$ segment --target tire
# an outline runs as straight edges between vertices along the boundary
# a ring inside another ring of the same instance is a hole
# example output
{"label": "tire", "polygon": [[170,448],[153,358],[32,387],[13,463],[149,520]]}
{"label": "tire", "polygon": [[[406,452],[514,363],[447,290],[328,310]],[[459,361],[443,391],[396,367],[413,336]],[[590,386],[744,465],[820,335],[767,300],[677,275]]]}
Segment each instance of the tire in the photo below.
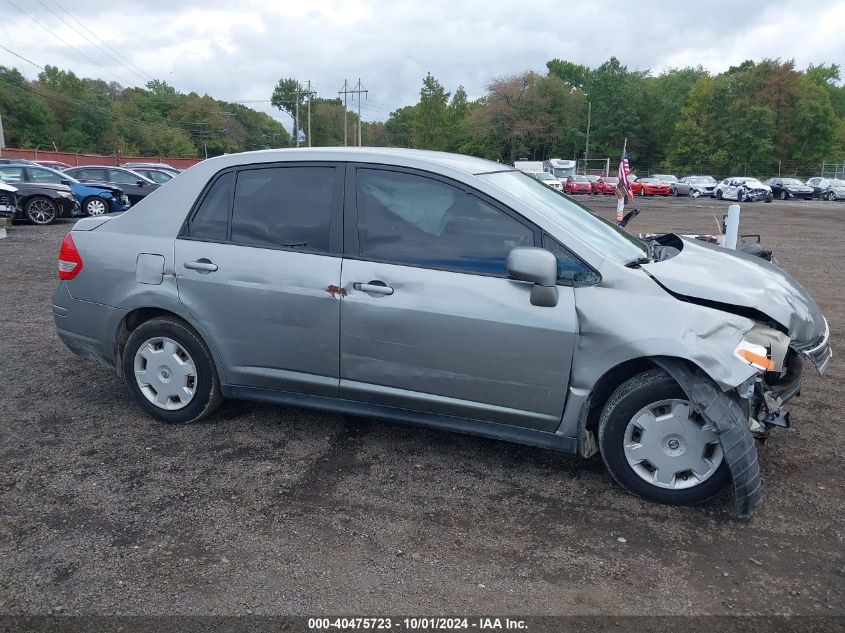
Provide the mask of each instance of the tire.
{"label": "tire", "polygon": [[[629,492],[650,501],[675,505],[696,505],[708,501],[720,492],[728,483],[730,476],[715,430],[706,425],[694,414],[686,418],[689,409],[687,396],[676,382],[662,370],[652,370],[634,376],[617,388],[605,405],[599,420],[599,445],[604,462],[614,479]],[[691,461],[699,465],[701,480],[689,469],[685,470]],[[649,430],[640,430],[634,420],[650,421],[652,426],[642,425]],[[651,456],[657,467],[653,466],[647,459],[637,462],[640,454]],[[653,411],[670,412],[657,415],[646,413],[653,405],[661,405]],[[700,457],[693,455],[699,450],[703,451]],[[650,431],[652,442],[646,442]],[[680,435],[672,432],[682,428]],[[640,453],[647,448],[650,453]]]}
{"label": "tire", "polygon": [[678,189],[673,187],[672,192],[672,194],[676,197],[680,197],[681,194],[680,193]]}
{"label": "tire", "polygon": [[833,201],[835,199],[835,195],[834,192],[830,191],[825,194],[825,200],[829,201]]}
{"label": "tire", "polygon": [[788,196],[785,190],[781,190],[779,194],[779,199],[782,201],[786,200]]}
{"label": "tire", "polygon": [[[180,424],[193,422],[211,414],[219,407],[223,400],[219,380],[213,360],[208,348],[196,331],[179,319],[171,317],[160,317],[143,323],[130,334],[123,351],[122,368],[127,387],[138,405],[151,416],[167,423]],[[155,357],[162,353],[161,359]]]}
{"label": "tire", "polygon": [[771,203],[773,200],[773,195],[770,191],[766,196],[765,198],[765,202],[767,203]]}
{"label": "tire", "polygon": [[715,192],[715,198],[719,200],[720,200],[723,198],[723,194],[721,190],[719,189],[718,188]]}
{"label": "tire", "polygon": [[40,225],[48,225],[54,222],[58,216],[58,206],[54,201],[45,196],[35,196],[27,201],[24,210],[25,219],[31,224]]}
{"label": "tire", "polygon": [[109,213],[109,201],[99,196],[90,196],[83,201],[82,208],[83,213],[88,216],[100,216]]}

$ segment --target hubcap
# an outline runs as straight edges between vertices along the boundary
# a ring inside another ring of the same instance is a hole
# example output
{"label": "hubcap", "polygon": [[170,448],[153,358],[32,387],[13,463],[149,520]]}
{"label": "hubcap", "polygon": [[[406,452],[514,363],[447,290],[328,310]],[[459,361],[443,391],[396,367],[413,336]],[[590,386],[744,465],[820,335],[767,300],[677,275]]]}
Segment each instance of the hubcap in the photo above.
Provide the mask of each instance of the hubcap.
{"label": "hubcap", "polygon": [[155,337],[144,342],[137,351],[134,360],[134,373],[139,388],[148,401],[165,410],[179,410],[188,405],[195,395],[197,383],[197,374],[194,362],[185,348],[175,341],[166,337]]}
{"label": "hubcap", "polygon": [[624,438],[624,452],[628,463],[636,474],[647,483],[661,488],[675,490],[691,488],[705,481],[715,473],[723,459],[723,452],[715,429],[692,411],[688,400],[664,400],[648,405],[635,414],[627,426]]}
{"label": "hubcap", "polygon": [[31,201],[28,207],[28,216],[35,224],[45,224],[51,222],[55,216],[55,211],[53,205],[48,200],[41,199]]}
{"label": "hubcap", "polygon": [[99,199],[95,199],[88,202],[87,207],[88,214],[93,216],[105,214],[106,210],[105,203]]}

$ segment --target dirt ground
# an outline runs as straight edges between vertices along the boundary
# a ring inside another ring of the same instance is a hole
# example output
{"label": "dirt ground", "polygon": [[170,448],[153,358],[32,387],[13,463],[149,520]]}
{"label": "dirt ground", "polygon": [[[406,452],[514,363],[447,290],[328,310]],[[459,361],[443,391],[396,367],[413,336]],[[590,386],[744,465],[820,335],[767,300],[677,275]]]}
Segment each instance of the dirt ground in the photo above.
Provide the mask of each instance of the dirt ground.
{"label": "dirt ground", "polygon": [[[673,508],[639,501],[616,486],[601,462],[472,437],[262,404],[231,402],[205,424],[167,427],[139,413],[117,376],[104,367],[75,358],[55,336],[50,308],[59,242],[72,223],[63,221],[48,228],[15,225],[0,245],[0,614],[457,614],[794,614],[845,615],[845,396],[842,354],[838,349],[825,380],[808,370],[801,397],[791,403],[793,429],[775,431],[761,452],[766,499],[752,522],[734,520],[728,494],[701,508]],[[741,232],[759,233],[783,266],[807,286],[827,315],[836,347],[845,330],[844,203],[779,202],[744,204]],[[630,231],[712,232],[727,203],[685,199],[636,199],[641,212]],[[585,197],[585,202],[610,219],[614,199]]]}

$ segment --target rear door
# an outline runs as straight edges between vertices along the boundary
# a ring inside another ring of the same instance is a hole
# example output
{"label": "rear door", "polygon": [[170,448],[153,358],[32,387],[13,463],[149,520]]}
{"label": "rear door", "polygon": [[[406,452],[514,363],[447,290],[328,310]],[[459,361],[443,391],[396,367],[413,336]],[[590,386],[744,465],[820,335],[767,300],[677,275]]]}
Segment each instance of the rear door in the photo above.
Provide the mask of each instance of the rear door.
{"label": "rear door", "polygon": [[342,277],[343,299],[341,325],[340,393],[342,397],[404,408],[546,430],[557,428],[563,409],[577,327],[573,287],[561,285],[558,305],[553,308],[535,307],[529,302],[530,284],[506,278],[506,256],[513,247],[540,245],[541,237],[538,229],[508,209],[458,183],[429,174],[399,169],[349,166],[346,207],[345,254]]}
{"label": "rear door", "polygon": [[343,166],[329,163],[287,163],[244,167],[220,173],[207,188],[175,243],[176,274],[180,300],[210,335],[222,357],[228,384],[336,396],[338,383],[340,298],[336,291],[340,281],[341,262]]}

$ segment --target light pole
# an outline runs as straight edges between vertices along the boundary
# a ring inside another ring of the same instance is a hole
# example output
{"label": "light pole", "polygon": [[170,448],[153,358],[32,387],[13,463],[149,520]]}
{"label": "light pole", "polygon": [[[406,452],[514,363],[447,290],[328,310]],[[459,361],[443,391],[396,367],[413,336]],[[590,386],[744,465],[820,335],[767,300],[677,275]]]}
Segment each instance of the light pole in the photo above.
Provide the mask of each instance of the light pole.
{"label": "light pole", "polygon": [[589,140],[591,120],[591,98],[588,102],[588,108],[587,127],[586,132],[585,155],[585,174],[588,168],[588,162]]}

